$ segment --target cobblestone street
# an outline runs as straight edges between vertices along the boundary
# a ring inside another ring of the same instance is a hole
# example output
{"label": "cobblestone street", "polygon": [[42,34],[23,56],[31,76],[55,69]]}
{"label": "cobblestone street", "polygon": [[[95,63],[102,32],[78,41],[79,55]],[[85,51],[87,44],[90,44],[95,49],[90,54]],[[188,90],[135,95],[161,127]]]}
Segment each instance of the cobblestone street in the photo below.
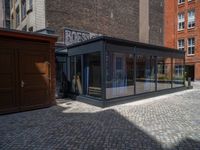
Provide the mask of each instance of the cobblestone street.
{"label": "cobblestone street", "polygon": [[125,149],[129,150],[136,149],[149,149],[147,150],[164,149],[168,150],[177,149],[183,149],[187,150],[200,149],[200,83],[195,83],[194,89],[157,97],[138,101],[111,107],[104,109],[89,105],[80,102],[67,100],[58,100],[58,105],[50,108],[26,112],[0,116],[0,150],[23,149],[49,150],[62,149],[86,150],[91,149],[107,149],[120,150]]}

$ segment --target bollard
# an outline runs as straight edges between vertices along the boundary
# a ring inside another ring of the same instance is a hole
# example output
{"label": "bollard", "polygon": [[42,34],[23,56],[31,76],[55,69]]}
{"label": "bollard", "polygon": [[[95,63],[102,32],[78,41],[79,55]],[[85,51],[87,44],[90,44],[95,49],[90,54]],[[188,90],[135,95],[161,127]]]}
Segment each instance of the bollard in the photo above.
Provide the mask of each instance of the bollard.
{"label": "bollard", "polygon": [[191,77],[188,77],[188,87],[191,87]]}

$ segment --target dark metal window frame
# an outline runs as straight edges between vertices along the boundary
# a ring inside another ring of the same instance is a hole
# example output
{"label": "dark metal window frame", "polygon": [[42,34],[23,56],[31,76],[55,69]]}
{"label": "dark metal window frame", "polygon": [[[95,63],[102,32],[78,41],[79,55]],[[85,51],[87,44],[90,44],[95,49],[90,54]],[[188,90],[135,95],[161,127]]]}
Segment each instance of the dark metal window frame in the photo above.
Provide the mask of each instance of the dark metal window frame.
{"label": "dark metal window frame", "polygon": [[155,91],[151,92],[146,92],[149,93],[153,93],[159,91],[163,91],[166,89],[160,90],[157,89],[157,72],[158,74],[157,65],[157,57],[163,57],[170,58],[171,60],[171,89],[173,89],[173,59],[177,59],[182,58],[184,61],[184,65],[185,63],[185,52],[163,47],[152,45],[147,44],[128,41],[103,36],[98,38],[79,43],[68,47],[69,52],[69,56],[74,56],[81,55],[82,60],[82,64],[81,64],[83,67],[83,55],[96,52],[100,52],[101,58],[101,75],[102,81],[101,79],[102,91],[102,98],[100,99],[95,97],[83,95],[82,96],[91,98],[97,100],[109,101],[123,98],[146,94],[146,93],[137,94],[136,93],[136,71],[134,68],[134,95],[128,96],[117,97],[117,98],[106,99],[106,80],[107,82],[106,75],[106,51],[109,50],[114,52],[127,53],[132,53],[134,57],[134,67],[136,67],[136,55],[147,55],[152,56],[156,59],[154,60],[155,74]]}

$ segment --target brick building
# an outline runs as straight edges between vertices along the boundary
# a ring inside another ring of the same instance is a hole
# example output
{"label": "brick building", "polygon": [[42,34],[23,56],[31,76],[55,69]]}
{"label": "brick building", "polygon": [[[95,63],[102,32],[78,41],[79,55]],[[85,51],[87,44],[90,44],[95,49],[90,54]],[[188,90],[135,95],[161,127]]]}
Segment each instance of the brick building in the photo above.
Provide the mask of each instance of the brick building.
{"label": "brick building", "polygon": [[[59,36],[59,40],[61,43],[64,39],[63,40],[64,27],[75,29],[83,31],[87,31],[99,34],[120,38],[136,41],[139,41],[159,45],[163,45],[163,23],[164,25],[163,16],[163,0],[158,1],[152,0],[147,0],[143,1],[139,0],[120,0],[116,1],[104,0],[86,0],[82,1],[76,0],[73,1],[69,0],[56,0],[52,1],[36,0],[14,0],[14,3],[11,12],[13,16],[12,20],[13,24],[13,29],[25,30],[30,31],[29,28],[32,27],[33,31],[36,31],[48,27],[56,31]],[[32,4],[31,11],[30,11],[30,3]],[[31,17],[35,12],[35,17]],[[15,14],[17,11],[19,15]],[[36,22],[39,24],[32,24]],[[31,24],[31,20],[34,22]],[[17,26],[16,23],[16,19],[17,21]]]}
{"label": "brick building", "polygon": [[[165,46],[178,49],[186,52],[185,54],[186,66],[187,77],[192,77],[192,79],[196,80],[200,80],[200,26],[200,16],[197,14],[200,14],[200,1],[198,0],[166,0],[165,3],[165,35],[164,33],[165,43],[164,41]],[[175,71],[180,73],[182,68],[181,68],[177,67]]]}

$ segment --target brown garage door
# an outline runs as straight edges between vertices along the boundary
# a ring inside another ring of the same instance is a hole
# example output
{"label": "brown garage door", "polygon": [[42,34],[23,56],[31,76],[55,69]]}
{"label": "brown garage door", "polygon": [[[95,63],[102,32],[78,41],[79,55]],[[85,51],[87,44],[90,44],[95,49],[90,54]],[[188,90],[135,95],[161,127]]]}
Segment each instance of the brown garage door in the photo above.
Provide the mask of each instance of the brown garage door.
{"label": "brown garage door", "polygon": [[20,51],[19,54],[19,67],[20,77],[19,75],[20,81],[20,100],[21,104],[20,106],[22,110],[26,110],[27,109],[40,107],[48,103],[50,93],[49,88],[50,90],[49,84],[50,86],[49,62],[48,61],[49,56],[48,53],[37,51]]}
{"label": "brown garage door", "polygon": [[5,49],[6,48],[1,48],[0,51],[0,89],[0,112],[13,111],[15,110],[17,106],[16,93],[16,80],[15,71],[16,73],[15,66],[15,54],[13,50]]}
{"label": "brown garage door", "polygon": [[49,54],[47,49],[25,49],[11,50],[7,48],[0,48],[0,106],[0,114],[2,113],[34,109],[43,107],[49,105],[50,95],[50,71]]}
{"label": "brown garage door", "polygon": [[57,37],[32,33],[20,32],[22,31],[7,30],[0,28],[0,114],[2,114],[21,111],[47,107],[51,106],[55,104],[55,59],[54,55],[55,47],[55,42],[57,41]]}

